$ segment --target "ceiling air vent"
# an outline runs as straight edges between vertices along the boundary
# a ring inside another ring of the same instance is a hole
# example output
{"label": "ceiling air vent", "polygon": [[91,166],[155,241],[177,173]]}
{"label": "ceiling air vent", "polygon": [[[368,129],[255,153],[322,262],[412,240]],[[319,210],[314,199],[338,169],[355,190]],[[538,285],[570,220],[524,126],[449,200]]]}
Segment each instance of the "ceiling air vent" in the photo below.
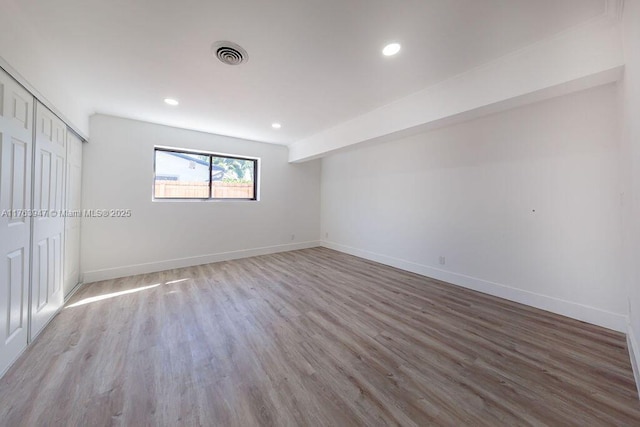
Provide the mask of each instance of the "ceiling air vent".
{"label": "ceiling air vent", "polygon": [[223,63],[229,65],[238,65],[248,61],[248,55],[246,51],[241,47],[233,42],[225,41],[220,41],[213,44],[212,49],[213,54]]}

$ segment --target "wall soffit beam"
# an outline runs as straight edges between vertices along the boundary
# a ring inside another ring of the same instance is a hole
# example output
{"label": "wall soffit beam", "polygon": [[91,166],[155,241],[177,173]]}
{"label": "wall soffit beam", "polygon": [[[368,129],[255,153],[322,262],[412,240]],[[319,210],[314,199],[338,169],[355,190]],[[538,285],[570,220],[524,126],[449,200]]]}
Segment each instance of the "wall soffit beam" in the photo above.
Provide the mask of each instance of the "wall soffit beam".
{"label": "wall soffit beam", "polygon": [[[526,105],[526,94],[533,94],[530,102],[541,101],[540,94],[546,94],[548,98],[561,95],[567,91],[544,90],[565,85],[575,87],[582,86],[570,84],[576,81],[596,82],[605,84],[617,81],[621,73],[608,71],[622,69],[624,65],[620,27],[624,0],[607,0],[604,14],[590,21],[528,46],[520,50],[419,91],[406,97],[354,118],[289,145],[289,162],[297,162],[311,160],[360,143],[382,139],[396,133],[409,131],[413,128],[429,126],[452,117],[463,118],[465,113],[472,112],[474,117],[479,114],[478,109],[491,106],[517,98],[519,105]],[[589,75],[599,77],[594,79],[588,79]]]}

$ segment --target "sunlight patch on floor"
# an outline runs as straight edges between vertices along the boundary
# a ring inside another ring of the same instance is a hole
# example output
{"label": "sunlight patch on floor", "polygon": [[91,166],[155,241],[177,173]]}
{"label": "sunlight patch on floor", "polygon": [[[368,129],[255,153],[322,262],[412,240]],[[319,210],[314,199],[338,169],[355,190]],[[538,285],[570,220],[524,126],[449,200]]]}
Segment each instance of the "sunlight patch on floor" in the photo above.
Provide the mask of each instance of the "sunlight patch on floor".
{"label": "sunlight patch on floor", "polygon": [[68,306],[65,308],[72,308],[84,305],[91,303],[100,301],[124,295],[129,294],[135,293],[149,289],[155,288],[162,285],[159,283],[157,284],[151,285],[132,289],[128,290],[110,293],[93,297],[86,298]]}
{"label": "sunlight patch on floor", "polygon": [[166,282],[165,284],[168,285],[183,282],[189,280],[188,278],[182,278],[184,279],[180,279]]}
{"label": "sunlight patch on floor", "polygon": [[[156,284],[150,285],[127,290],[105,294],[97,296],[86,298],[65,307],[65,309],[72,308],[116,297],[129,294],[135,293],[146,290],[158,287],[163,285],[161,282]],[[184,282],[189,280],[189,278],[184,278],[165,282],[164,285],[169,285]]]}

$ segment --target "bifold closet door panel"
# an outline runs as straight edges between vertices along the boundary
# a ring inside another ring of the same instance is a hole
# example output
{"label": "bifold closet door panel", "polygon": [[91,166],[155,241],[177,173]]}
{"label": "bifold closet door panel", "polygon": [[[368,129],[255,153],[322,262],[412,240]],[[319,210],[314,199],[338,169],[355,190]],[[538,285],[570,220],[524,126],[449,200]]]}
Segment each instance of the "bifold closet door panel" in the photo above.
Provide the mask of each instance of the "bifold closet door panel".
{"label": "bifold closet door panel", "polygon": [[33,217],[31,300],[31,339],[36,336],[56,313],[63,303],[63,261],[64,239],[64,217],[60,214],[65,208],[64,186],[67,130],[66,125],[44,106],[37,101],[36,106],[36,123],[34,161],[33,209],[47,214]]}
{"label": "bifold closet door panel", "polygon": [[[79,282],[80,270],[80,227],[81,219],[79,216],[71,215],[65,218],[65,239],[64,262],[64,293],[65,297],[74,289]],[[82,165],[82,141],[72,132],[67,132],[67,156],[66,161],[67,165],[66,188],[66,208],[71,212],[80,212],[81,208],[81,187]]]}
{"label": "bifold closet door panel", "polygon": [[12,363],[26,346],[28,338],[28,306],[31,221],[28,211],[31,207],[31,201],[33,138],[33,97],[2,70],[0,71],[0,258],[0,375]]}

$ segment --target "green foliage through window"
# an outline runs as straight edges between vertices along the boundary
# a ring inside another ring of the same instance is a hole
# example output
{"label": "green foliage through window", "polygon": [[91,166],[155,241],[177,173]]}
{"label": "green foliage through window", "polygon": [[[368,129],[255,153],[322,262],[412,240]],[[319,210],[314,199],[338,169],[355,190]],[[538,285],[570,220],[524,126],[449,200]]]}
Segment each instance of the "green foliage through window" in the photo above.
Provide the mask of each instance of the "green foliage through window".
{"label": "green foliage through window", "polygon": [[227,157],[212,156],[212,162],[213,166],[217,166],[224,169],[224,174],[222,178],[222,182],[249,182],[253,181],[254,173],[254,166],[255,162],[252,160],[242,159]]}

